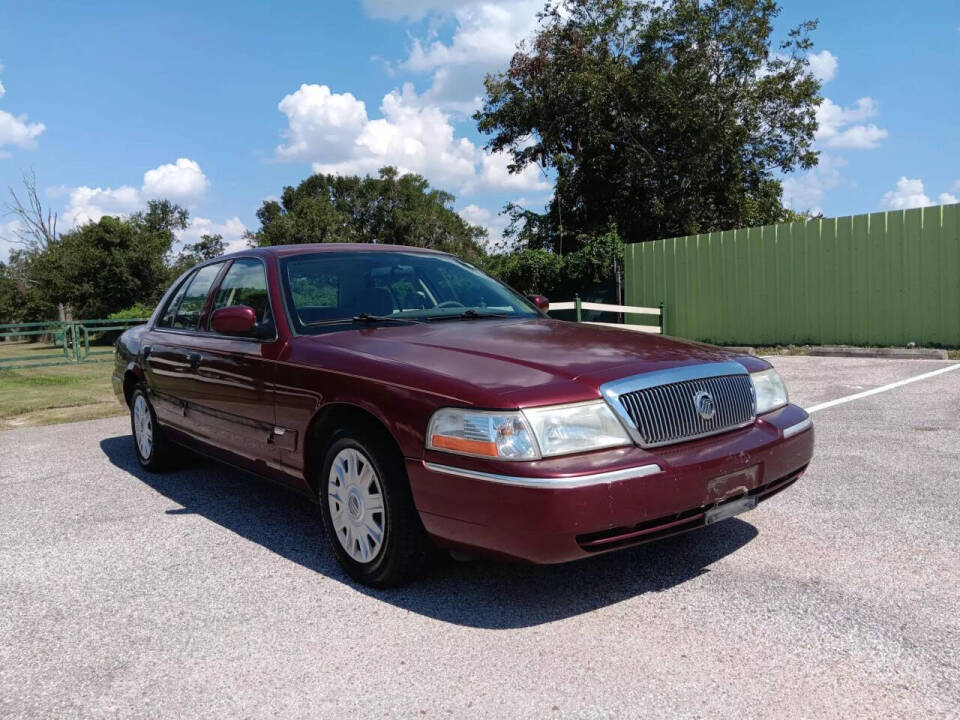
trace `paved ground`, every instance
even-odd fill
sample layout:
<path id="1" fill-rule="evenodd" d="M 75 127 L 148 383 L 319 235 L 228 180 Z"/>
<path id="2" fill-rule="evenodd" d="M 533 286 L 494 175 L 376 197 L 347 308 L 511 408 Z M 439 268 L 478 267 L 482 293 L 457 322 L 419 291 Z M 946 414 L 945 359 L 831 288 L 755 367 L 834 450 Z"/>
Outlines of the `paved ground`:
<path id="1" fill-rule="evenodd" d="M 803 481 L 751 513 L 679 538 L 563 567 L 525 567 L 480 563 L 445 565 L 413 587 L 374 593 L 350 583 L 332 561 L 311 506 L 273 486 L 198 461 L 177 473 L 151 477 L 137 469 L 125 421 L 112 419 L 0 433 L 0 717 L 550 717 L 957 717 L 960 701 L 960 378 L 959 370 L 817 412 L 818 456 Z M 775 359 L 799 404 L 808 406 L 945 366 L 939 362 L 786 357 Z"/>

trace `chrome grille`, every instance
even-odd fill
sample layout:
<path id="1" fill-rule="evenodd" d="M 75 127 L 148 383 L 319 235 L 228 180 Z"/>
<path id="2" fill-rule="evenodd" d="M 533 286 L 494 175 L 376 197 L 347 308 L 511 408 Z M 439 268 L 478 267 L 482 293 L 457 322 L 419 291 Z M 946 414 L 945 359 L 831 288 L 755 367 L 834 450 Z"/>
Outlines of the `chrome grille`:
<path id="1" fill-rule="evenodd" d="M 692 379 L 652 386 L 619 394 L 617 399 L 636 429 L 641 445 L 648 447 L 674 443 L 715 434 L 747 425 L 755 419 L 755 401 L 752 383 L 746 373 Z M 701 392 L 707 392 L 712 396 L 715 413 L 711 419 L 704 419 L 695 407 L 695 396 Z"/>

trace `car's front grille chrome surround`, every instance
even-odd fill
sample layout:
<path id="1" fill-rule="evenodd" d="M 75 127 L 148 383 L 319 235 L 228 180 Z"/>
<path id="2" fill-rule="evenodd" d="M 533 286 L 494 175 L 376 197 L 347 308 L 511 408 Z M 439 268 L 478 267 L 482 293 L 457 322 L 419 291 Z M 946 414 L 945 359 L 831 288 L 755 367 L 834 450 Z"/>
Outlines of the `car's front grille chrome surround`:
<path id="1" fill-rule="evenodd" d="M 756 418 L 756 402 L 753 384 L 745 368 L 735 361 L 694 365 L 653 372 L 613 381 L 602 386 L 601 391 L 608 403 L 621 419 L 636 443 L 647 448 L 668 445 L 722 433 L 752 424 Z M 698 409 L 698 399 L 706 395 L 711 401 Z"/>

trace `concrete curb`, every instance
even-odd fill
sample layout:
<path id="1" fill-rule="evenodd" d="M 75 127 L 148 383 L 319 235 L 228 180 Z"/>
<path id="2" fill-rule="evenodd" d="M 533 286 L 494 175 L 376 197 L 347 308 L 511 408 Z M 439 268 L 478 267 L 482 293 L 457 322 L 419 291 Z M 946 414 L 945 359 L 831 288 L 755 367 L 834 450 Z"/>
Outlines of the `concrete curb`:
<path id="1" fill-rule="evenodd" d="M 809 354 L 813 356 L 828 357 L 847 357 L 870 358 L 949 360 L 947 350 L 930 348 L 881 348 L 834 346 L 811 347 Z"/>

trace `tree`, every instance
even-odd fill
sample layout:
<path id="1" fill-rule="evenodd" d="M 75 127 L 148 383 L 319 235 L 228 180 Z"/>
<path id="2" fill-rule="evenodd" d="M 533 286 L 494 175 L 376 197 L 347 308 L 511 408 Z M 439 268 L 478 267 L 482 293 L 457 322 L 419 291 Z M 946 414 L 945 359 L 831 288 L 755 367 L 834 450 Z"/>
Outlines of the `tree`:
<path id="1" fill-rule="evenodd" d="M 607 301 L 621 302 L 618 291 L 622 279 L 623 257 L 623 244 L 615 228 L 610 231 L 594 238 L 576 238 L 579 249 L 562 255 L 544 248 L 524 248 L 513 252 L 488 256 L 483 263 L 484 269 L 524 295 L 541 293 L 557 301 L 571 300 L 575 294 L 588 295 Z"/>
<path id="2" fill-rule="evenodd" d="M 7 281 L 7 291 L 3 293 L 3 301 L 0 305 L 0 314 L 12 320 L 16 317 L 17 321 L 37 320 L 36 313 L 53 312 L 49 306 L 37 292 L 35 283 L 26 272 L 29 259 L 34 255 L 45 251 L 58 241 L 57 225 L 58 215 L 44 208 L 37 187 L 36 177 L 32 170 L 22 172 L 23 191 L 22 196 L 12 187 L 8 187 L 10 200 L 5 203 L 6 214 L 15 218 L 7 237 L 3 238 L 11 244 L 19 247 L 11 253 L 10 263 L 1 272 Z M 64 321 L 70 314 L 70 308 L 61 303 L 56 306 L 57 319 Z"/>
<path id="3" fill-rule="evenodd" d="M 483 228 L 467 224 L 451 207 L 455 199 L 449 192 L 430 188 L 427 179 L 415 174 L 399 174 L 395 168 L 385 167 L 379 171 L 378 177 L 341 176 L 318 174 L 307 178 L 296 187 L 285 187 L 280 201 L 266 200 L 256 214 L 262 226 L 247 237 L 255 246 L 327 242 L 385 243 L 433 248 L 451 252 L 470 260 L 477 260 L 484 255 L 479 242 L 486 234 Z"/>
<path id="4" fill-rule="evenodd" d="M 557 186 L 543 215 L 508 206 L 513 234 L 527 247 L 544 247 L 563 254 L 615 226 L 626 243 L 780 221 L 786 217 L 777 174 L 816 165 L 817 153 L 812 149 L 820 85 L 808 69 L 809 35 L 817 23 L 805 22 L 790 31 L 774 51 L 772 47 L 773 22 L 780 9 L 774 0 L 649 0 L 552 0 L 540 16 L 540 29 L 529 47 L 521 45 L 506 72 L 487 77 L 484 107 L 474 116 L 480 131 L 491 135 L 488 150 L 511 152 L 514 173 L 533 163 L 554 172 Z"/>
<path id="5" fill-rule="evenodd" d="M 202 234 L 200 240 L 195 243 L 185 245 L 171 265 L 169 275 L 171 283 L 184 272 L 198 263 L 216 258 L 224 254 L 226 248 L 221 234 Z"/>
<path id="6" fill-rule="evenodd" d="M 125 219 L 107 216 L 63 234 L 44 251 L 33 253 L 28 262 L 28 273 L 46 298 L 71 306 L 76 317 L 101 317 L 139 303 L 156 304 L 168 284 L 169 269 L 166 261 L 177 232 L 186 228 L 188 220 L 187 211 L 168 201 L 149 201 L 147 209 Z"/>
<path id="7" fill-rule="evenodd" d="M 6 212 L 17 220 L 11 232 L 12 237 L 8 238 L 12 243 L 21 245 L 23 249 L 42 251 L 55 242 L 58 236 L 57 231 L 58 215 L 48 209 L 44 210 L 37 187 L 35 174 L 31 171 L 24 171 L 21 178 L 24 186 L 23 199 L 12 186 L 8 188 L 10 199 L 5 205 Z"/>

